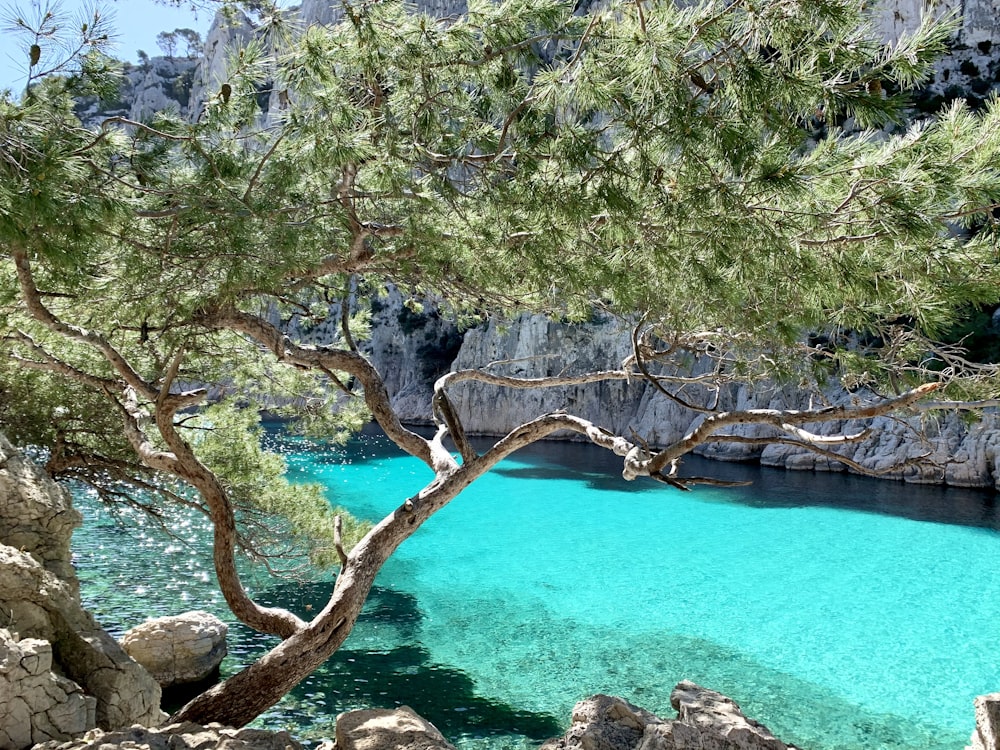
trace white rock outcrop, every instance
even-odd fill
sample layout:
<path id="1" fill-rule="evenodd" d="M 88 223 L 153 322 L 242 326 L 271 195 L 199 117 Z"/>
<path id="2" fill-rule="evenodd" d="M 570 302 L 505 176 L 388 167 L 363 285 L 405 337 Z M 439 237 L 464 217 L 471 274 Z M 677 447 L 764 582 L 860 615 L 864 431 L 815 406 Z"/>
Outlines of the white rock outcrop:
<path id="1" fill-rule="evenodd" d="M 20 640 L 6 629 L 0 629 L 0 748 L 24 748 L 36 743 L 79 735 L 96 725 L 96 698 L 85 694 L 79 685 L 52 671 L 53 662 L 52 647 L 48 641 L 28 638 Z"/>
<path id="2" fill-rule="evenodd" d="M 228 61 L 238 48 L 249 42 L 254 37 L 254 29 L 246 15 L 236 10 L 229 13 L 217 13 L 204 42 L 204 52 L 192 71 L 190 92 L 186 103 L 189 119 L 197 120 L 203 111 L 205 103 L 211 98 L 218 95 L 222 86 L 227 80 L 227 67 Z"/>
<path id="3" fill-rule="evenodd" d="M 965 750 L 1000 750 L 1000 693 L 993 693 L 977 697 L 974 701 L 974 705 L 976 721 L 976 728 L 971 737 L 970 744 Z"/>
<path id="4" fill-rule="evenodd" d="M 122 647 L 129 656 L 145 668 L 162 687 L 199 682 L 212 676 L 218 669 L 227 652 L 226 638 L 229 627 L 216 616 L 204 611 L 192 611 L 177 615 L 150 619 L 126 632 L 121 640 Z"/>
<path id="5" fill-rule="evenodd" d="M 81 737 L 67 742 L 49 741 L 36 746 L 34 750 L 148 750 L 254 750 L 303 750 L 303 746 L 284 731 L 275 732 L 257 729 L 236 729 L 224 727 L 218 724 L 201 725 L 187 722 L 155 728 L 137 726 L 110 732 L 97 729 L 89 731 Z"/>
<path id="6" fill-rule="evenodd" d="M 450 395 L 471 434 L 498 435 L 545 412 L 564 409 L 621 435 L 639 434 L 653 446 L 662 446 L 687 434 L 703 419 L 641 382 L 619 381 L 553 389 L 515 390 L 477 383 L 461 383 Z M 874 419 L 870 439 L 838 448 L 846 457 L 877 471 L 929 452 L 936 465 L 920 469 L 911 466 L 885 475 L 910 482 L 1000 488 L 1000 417 L 992 408 L 972 423 L 956 413 Z M 533 315 L 524 315 L 511 322 L 490 321 L 487 325 L 466 332 L 452 369 L 474 368 L 488 362 L 510 362 L 497 372 L 522 377 L 537 377 L 618 368 L 631 351 L 628 330 L 612 320 L 599 320 L 583 325 L 570 325 Z M 735 461 L 758 461 L 763 465 L 803 470 L 846 471 L 846 466 L 793 446 L 708 443 L 695 452 L 711 459 Z M 792 387 L 733 385 L 721 394 L 720 408 L 806 408 L 811 396 Z M 846 405 L 866 396 L 862 393 L 851 393 L 833 386 L 823 394 L 829 404 Z M 818 434 L 829 435 L 858 429 L 858 424 L 830 422 L 812 426 Z M 773 435 L 764 427 L 743 424 L 733 432 L 749 437 Z M 706 365 L 695 362 L 678 374 L 698 375 Z M 920 442 L 911 427 L 921 427 L 929 442 Z"/>
<path id="7" fill-rule="evenodd" d="M 78 583 L 70 561 L 69 544 L 73 528 L 80 523 L 80 515 L 71 507 L 69 495 L 0 435 L 0 604 L 6 629 L 0 632 L 0 717 L 12 717 L 0 723 L 0 750 L 18 750 L 48 739 L 61 740 L 95 726 L 116 728 L 136 723 L 155 724 L 166 718 L 159 707 L 160 687 L 81 606 Z"/>

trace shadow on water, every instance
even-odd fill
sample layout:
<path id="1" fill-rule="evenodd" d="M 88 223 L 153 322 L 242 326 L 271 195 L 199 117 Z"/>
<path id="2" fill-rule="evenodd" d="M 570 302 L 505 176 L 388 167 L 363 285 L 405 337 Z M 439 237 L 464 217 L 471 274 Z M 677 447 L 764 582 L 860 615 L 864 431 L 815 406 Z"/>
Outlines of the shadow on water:
<path id="1" fill-rule="evenodd" d="M 292 691 L 280 707 L 281 719 L 309 727 L 317 735 L 331 732 L 335 714 L 351 709 L 408 705 L 450 737 L 525 736 L 533 740 L 543 740 L 561 733 L 561 724 L 550 714 L 519 710 L 505 702 L 478 694 L 473 678 L 461 670 L 433 662 L 427 649 L 418 643 L 418 629 L 423 616 L 413 595 L 388 588 L 374 587 L 346 645 Z M 288 583 L 270 587 L 259 596 L 261 603 L 282 606 L 308 617 L 324 606 L 330 591 L 330 582 L 318 583 Z M 232 654 L 244 665 L 275 644 L 273 639 L 263 638 L 236 624 L 231 631 Z"/>
<path id="2" fill-rule="evenodd" d="M 549 714 L 519 710 L 504 702 L 478 694 L 473 680 L 463 671 L 432 662 L 428 651 L 423 646 L 403 645 L 384 652 L 345 649 L 337 653 L 316 674 L 292 693 L 315 696 L 318 690 L 322 693 L 328 706 L 394 707 L 405 704 L 430 721 L 446 736 L 523 735 L 535 740 L 543 740 L 560 734 L 562 730 L 558 721 Z"/>
<path id="3" fill-rule="evenodd" d="M 833 473 L 776 469 L 755 465 L 722 463 L 696 457 L 684 463 L 689 471 L 724 479 L 754 482 L 734 493 L 718 492 L 715 499 L 762 508 L 823 507 L 893 516 L 922 521 L 982 528 L 1000 531 L 1000 507 L 996 492 L 991 489 L 969 489 L 929 485 L 916 485 L 898 481 L 861 476 L 844 472 Z"/>
<path id="4" fill-rule="evenodd" d="M 400 637 L 406 639 L 415 638 L 423 615 L 418 606 L 416 598 L 411 594 L 393 589 L 375 586 L 370 593 L 358 621 L 358 626 L 367 625 L 375 627 L 381 625 L 393 627 Z M 269 587 L 260 593 L 258 601 L 268 606 L 278 606 L 291 610 L 305 619 L 311 619 L 327 604 L 332 588 L 332 582 L 310 582 L 286 581 Z"/>
<path id="5" fill-rule="evenodd" d="M 681 476 L 704 476 L 728 481 L 751 482 L 748 486 L 724 489 L 695 486 L 693 491 L 701 498 L 761 508 L 823 507 L 888 515 L 916 520 L 989 529 L 1000 531 L 1000 502 L 993 489 L 970 489 L 929 485 L 919 485 L 840 472 L 797 471 L 765 467 L 752 463 L 712 461 L 698 456 L 686 456 L 680 472 Z M 594 446 L 572 442 L 547 442 L 536 444 L 518 452 L 515 457 L 521 465 L 508 466 L 501 464 L 495 471 L 507 477 L 532 480 L 579 478 L 592 489 L 625 492 L 676 492 L 661 484 L 649 481 L 626 482 L 621 477 L 622 459 Z"/>

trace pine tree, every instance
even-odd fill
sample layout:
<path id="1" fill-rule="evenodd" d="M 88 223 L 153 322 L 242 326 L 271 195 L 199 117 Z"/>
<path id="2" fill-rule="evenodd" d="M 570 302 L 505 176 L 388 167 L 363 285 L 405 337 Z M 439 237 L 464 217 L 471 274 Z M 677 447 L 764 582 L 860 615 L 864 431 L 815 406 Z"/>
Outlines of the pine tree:
<path id="1" fill-rule="evenodd" d="M 846 0 L 704 0 L 692 4 L 610 3 L 582 12 L 554 0 L 471 4 L 465 16 L 444 20 L 413 13 L 396 1 L 345 6 L 345 19 L 334 28 L 291 29 L 280 15 L 269 15 L 258 40 L 232 54 L 230 70 L 195 122 L 109 120 L 95 133 L 81 127 L 72 114 L 72 94 L 107 73 L 107 64 L 83 66 L 70 78 L 43 77 L 0 107 L 0 302 L 8 356 L 0 366 L 0 422 L 19 441 L 48 447 L 52 473 L 90 482 L 111 498 L 131 481 L 153 513 L 168 501 L 195 504 L 214 520 L 216 571 L 228 604 L 240 621 L 283 640 L 260 660 L 182 708 L 175 718 L 243 725 L 279 699 L 343 643 L 382 564 L 422 523 L 508 454 L 559 430 L 571 430 L 623 457 L 625 478 L 652 478 L 683 489 L 702 481 L 679 474 L 681 458 L 700 443 L 731 439 L 730 427 L 750 423 L 773 427 L 774 437 L 836 458 L 837 443 L 862 439 L 865 433 L 820 438 L 810 424 L 872 417 L 907 408 L 938 387 L 960 384 L 961 357 L 932 343 L 966 305 L 996 300 L 995 206 L 1000 205 L 1000 109 L 991 100 L 980 114 L 957 104 L 931 121 L 907 122 L 905 98 L 946 47 L 950 26 L 931 23 L 890 49 L 877 40 L 857 4 Z M 365 327 L 365 294 L 342 313 L 337 345 L 308 347 L 285 336 L 277 322 L 286 314 L 323 317 L 349 289 L 376 291 L 389 282 L 415 296 L 433 295 L 462 319 L 530 311 L 581 321 L 598 309 L 636 322 L 632 356 L 620 369 L 525 380 L 484 368 L 448 374 L 435 385 L 436 436 L 425 439 L 399 422 L 381 376 L 357 346 Z M 287 484 L 280 461 L 260 448 L 257 408 L 277 406 L 326 436 L 341 436 L 371 416 L 394 442 L 434 470 L 434 480 L 373 527 L 347 539 L 341 515 L 324 507 L 316 491 Z M 453 385 L 471 380 L 514 389 L 617 380 L 650 383 L 677 403 L 705 415 L 700 427 L 670 446 L 651 446 L 634 436 L 614 435 L 566 411 L 539 415 L 479 453 L 467 439 Z M 297 534 L 341 566 L 328 605 L 310 621 L 254 602 L 241 584 L 234 558 L 240 546 L 262 547 L 240 520 L 247 513 L 282 514 Z M 723 383 L 766 376 L 807 380 L 841 374 L 863 379 L 887 395 L 844 408 L 723 411 L 713 399 Z M 706 376 L 686 376 L 674 365 L 695 354 L 716 363 Z M 806 331 L 823 332 L 823 351 L 802 343 Z M 863 351 L 840 346 L 859 335 L 874 343 Z M 284 48 L 274 40 L 295 33 L 295 44 Z M 993 372 L 966 368 L 978 383 Z"/>

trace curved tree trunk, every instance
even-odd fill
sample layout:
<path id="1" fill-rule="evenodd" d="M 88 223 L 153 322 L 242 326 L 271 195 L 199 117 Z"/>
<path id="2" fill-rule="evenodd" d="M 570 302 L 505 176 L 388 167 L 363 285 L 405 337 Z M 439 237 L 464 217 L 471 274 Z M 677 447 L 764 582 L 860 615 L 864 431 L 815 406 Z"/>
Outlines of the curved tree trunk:
<path id="1" fill-rule="evenodd" d="M 248 667 L 193 699 L 171 717 L 171 721 L 217 722 L 234 727 L 244 726 L 277 702 L 325 661 L 343 644 L 356 622 L 378 572 L 403 541 L 413 534 L 431 515 L 450 501 L 495 462 L 481 461 L 467 465 L 447 476 L 440 476 L 415 497 L 409 499 L 372 529 L 350 554 L 338 578 L 329 603 L 313 620 Z"/>

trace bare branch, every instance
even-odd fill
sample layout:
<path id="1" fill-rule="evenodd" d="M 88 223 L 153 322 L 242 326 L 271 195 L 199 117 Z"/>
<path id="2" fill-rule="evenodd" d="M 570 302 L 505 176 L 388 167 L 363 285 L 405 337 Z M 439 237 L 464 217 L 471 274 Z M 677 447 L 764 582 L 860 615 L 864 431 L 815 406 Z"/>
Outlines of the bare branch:
<path id="1" fill-rule="evenodd" d="M 350 317 L 350 303 L 349 305 L 351 287 L 354 280 L 353 273 L 348 279 L 346 283 L 344 292 L 340 304 L 340 322 L 342 334 L 349 350 L 355 353 L 359 351 L 356 343 L 350 331 L 349 323 Z"/>
<path id="2" fill-rule="evenodd" d="M 649 383 L 659 392 L 675 403 L 692 411 L 708 412 L 712 409 L 693 404 L 676 394 L 669 391 L 662 386 L 661 379 L 650 373 L 643 359 L 644 347 L 641 343 L 641 337 L 639 332 L 642 322 L 633 329 L 631 338 L 633 349 L 632 360 L 644 379 Z"/>
<path id="3" fill-rule="evenodd" d="M 8 341 L 17 341 L 29 349 L 39 360 L 26 359 L 15 352 L 10 352 L 10 357 L 21 366 L 31 369 L 56 373 L 75 381 L 89 385 L 101 391 L 118 387 L 118 383 L 114 380 L 93 375 L 71 365 L 57 358 L 38 344 L 33 338 L 24 332 L 19 331 L 4 337 Z"/>
<path id="4" fill-rule="evenodd" d="M 254 172 L 248 182 L 246 190 L 242 197 L 242 203 L 248 203 L 254 188 L 259 180 L 265 166 L 267 162 L 275 152 L 285 137 L 285 132 L 281 131 L 264 155 L 260 159 Z"/>
<path id="5" fill-rule="evenodd" d="M 563 375 L 533 378 L 524 378 L 494 374 L 475 369 L 469 369 L 446 373 L 435 382 L 435 392 L 445 389 L 451 385 L 467 381 L 479 382 L 516 389 L 545 388 L 572 385 L 581 385 L 612 380 L 630 380 L 635 374 L 625 370 L 607 370 L 590 372 L 578 375 Z"/>
<path id="6" fill-rule="evenodd" d="M 158 396 L 157 391 L 134 370 L 123 356 L 100 334 L 64 322 L 55 316 L 43 303 L 39 291 L 36 286 L 27 253 L 22 248 L 14 247 L 12 252 L 22 296 L 29 312 L 34 318 L 54 332 L 72 340 L 85 344 L 100 352 L 133 389 L 152 400 Z"/>
<path id="7" fill-rule="evenodd" d="M 435 416 L 440 416 L 460 453 L 464 461 L 467 462 L 477 457 L 478 454 L 469 442 L 463 425 L 448 397 L 446 392 L 444 388 L 436 391 L 433 397 L 433 405 Z"/>
<path id="8" fill-rule="evenodd" d="M 279 362 L 312 369 L 348 372 L 363 385 L 366 404 L 387 436 L 406 452 L 423 461 L 437 473 L 447 471 L 455 466 L 455 460 L 447 451 L 434 449 L 431 442 L 404 427 L 392 407 L 383 379 L 367 359 L 359 353 L 328 347 L 308 347 L 295 344 L 276 327 L 261 318 L 232 309 L 205 310 L 196 317 L 197 322 L 211 328 L 225 328 L 245 334 L 271 351 Z"/>
<path id="9" fill-rule="evenodd" d="M 341 515 L 337 514 L 334 519 L 334 545 L 340 561 L 342 569 L 347 565 L 347 554 L 344 547 L 342 533 L 343 523 Z"/>
<path id="10" fill-rule="evenodd" d="M 148 414 L 139 406 L 135 390 L 128 386 L 121 401 L 115 400 L 122 412 L 125 436 L 137 454 L 144 463 L 152 468 L 175 475 L 179 475 L 179 466 L 176 455 L 171 452 L 159 450 L 146 434 L 145 427 L 151 420 Z"/>
<path id="11" fill-rule="evenodd" d="M 794 425 L 782 423 L 779 427 L 783 431 L 807 443 L 814 444 L 841 444 L 860 441 L 865 439 L 869 436 L 871 431 L 867 429 L 855 434 L 826 436 L 813 433 L 805 430 Z"/>
<path id="12" fill-rule="evenodd" d="M 940 387 L 938 383 L 926 383 L 895 398 L 882 400 L 865 406 L 832 406 L 819 409 L 793 410 L 754 409 L 717 413 L 704 419 L 699 426 L 648 461 L 632 468 L 626 467 L 626 479 L 631 470 L 635 472 L 632 478 L 661 471 L 667 465 L 677 458 L 688 453 L 698 445 L 710 441 L 717 431 L 727 426 L 739 424 L 769 424 L 780 429 L 785 425 L 791 426 L 814 422 L 823 422 L 841 420 L 863 419 L 884 415 L 911 405 Z"/>

